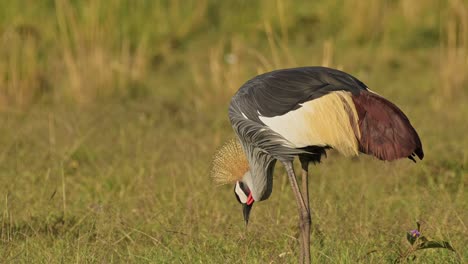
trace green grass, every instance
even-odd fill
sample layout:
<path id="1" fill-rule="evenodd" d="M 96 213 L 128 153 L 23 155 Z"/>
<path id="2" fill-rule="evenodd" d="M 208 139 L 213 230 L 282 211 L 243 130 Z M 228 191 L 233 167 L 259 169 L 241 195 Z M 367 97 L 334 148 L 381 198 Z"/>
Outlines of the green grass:
<path id="1" fill-rule="evenodd" d="M 349 160 L 331 151 L 322 164 L 311 168 L 311 205 L 313 209 L 312 258 L 315 263 L 393 263 L 398 251 L 407 249 L 406 232 L 414 228 L 417 220 L 423 221 L 423 233 L 432 238 L 447 241 L 459 252 L 430 249 L 417 252 L 415 263 L 456 263 L 468 260 L 467 130 L 468 108 L 468 26 L 466 19 L 467 5 L 462 1 L 421 1 L 413 4 L 407 1 L 368 2 L 335 0 L 308 4 L 296 1 L 241 1 L 237 3 L 210 1 L 113 1 L 97 4 L 93 1 L 57 1 L 5 1 L 0 4 L 0 219 L 0 263 L 288 263 L 296 261 L 298 253 L 298 217 L 292 192 L 282 167 L 277 165 L 273 194 L 268 201 L 255 203 L 248 229 L 244 226 L 241 209 L 234 197 L 232 186 L 218 186 L 208 177 L 211 157 L 217 147 L 233 135 L 227 116 L 227 107 L 231 96 L 246 80 L 261 72 L 277 68 L 307 65 L 326 65 L 346 70 L 401 107 L 420 134 L 426 155 L 424 161 L 414 164 L 408 160 L 386 163 L 364 156 Z"/>

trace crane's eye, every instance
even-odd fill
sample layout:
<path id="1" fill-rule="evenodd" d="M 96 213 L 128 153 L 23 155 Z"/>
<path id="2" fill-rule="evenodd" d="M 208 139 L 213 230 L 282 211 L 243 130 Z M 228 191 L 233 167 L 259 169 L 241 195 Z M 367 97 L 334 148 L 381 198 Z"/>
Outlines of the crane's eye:
<path id="1" fill-rule="evenodd" d="M 243 204 L 247 203 L 248 197 L 248 193 L 249 195 L 250 191 L 246 185 L 243 182 L 237 181 L 234 189 L 235 195 L 238 201 Z"/>

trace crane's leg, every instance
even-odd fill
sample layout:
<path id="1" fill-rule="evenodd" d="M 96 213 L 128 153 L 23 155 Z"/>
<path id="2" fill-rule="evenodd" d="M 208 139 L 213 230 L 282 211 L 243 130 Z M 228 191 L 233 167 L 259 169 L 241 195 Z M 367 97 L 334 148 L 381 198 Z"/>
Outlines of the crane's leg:
<path id="1" fill-rule="evenodd" d="M 299 211 L 300 221 L 300 227 L 301 231 L 300 238 L 301 244 L 300 263 L 305 263 L 310 264 L 310 258 L 305 258 L 305 256 L 310 256 L 310 244 L 305 245 L 304 234 L 306 223 L 310 222 L 310 216 L 302 196 L 299 189 L 293 167 L 292 161 L 287 161 L 283 163 L 286 169 L 291 185 L 293 191 L 295 196 Z"/>
<path id="2" fill-rule="evenodd" d="M 301 158 L 300 162 L 301 160 L 302 173 L 301 171 L 302 177 L 301 183 L 302 185 L 302 195 L 307 211 L 307 216 L 305 220 L 304 227 L 303 235 L 304 245 L 306 247 L 304 259 L 307 261 L 305 262 L 310 262 L 310 238 L 311 222 L 310 209 L 309 200 L 308 177 L 308 169 L 309 161 L 307 160 L 302 160 Z"/>

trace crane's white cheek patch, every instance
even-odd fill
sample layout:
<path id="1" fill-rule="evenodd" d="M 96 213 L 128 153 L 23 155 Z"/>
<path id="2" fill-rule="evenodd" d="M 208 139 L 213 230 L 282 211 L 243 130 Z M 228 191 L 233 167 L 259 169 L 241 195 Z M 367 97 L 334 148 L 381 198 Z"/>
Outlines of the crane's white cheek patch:
<path id="1" fill-rule="evenodd" d="M 269 117 L 259 117 L 261 121 L 271 129 L 279 134 L 299 148 L 309 146 L 331 146 L 346 155 L 358 155 L 357 137 L 359 137 L 359 131 L 356 131 L 358 116 L 350 94 L 343 91 L 336 91 L 316 99 L 303 103 L 299 109 L 287 113 L 281 116 Z"/>
<path id="2" fill-rule="evenodd" d="M 236 183 L 235 192 L 236 193 L 238 197 L 242 204 L 243 203 L 247 203 L 247 200 L 248 198 L 243 191 L 240 186 L 239 183 Z"/>

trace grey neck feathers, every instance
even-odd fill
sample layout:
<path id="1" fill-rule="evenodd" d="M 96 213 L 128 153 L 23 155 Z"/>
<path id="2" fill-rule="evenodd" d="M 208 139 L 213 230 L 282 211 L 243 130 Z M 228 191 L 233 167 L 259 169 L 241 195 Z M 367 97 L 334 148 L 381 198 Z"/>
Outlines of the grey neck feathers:
<path id="1" fill-rule="evenodd" d="M 270 195 L 272 191 L 274 166 L 275 166 L 276 160 L 269 155 L 265 153 L 261 152 L 257 150 L 253 150 L 255 158 L 248 158 L 250 167 L 250 171 L 245 174 L 243 180 L 249 187 L 252 193 L 252 195 L 255 201 L 261 201 L 267 199 Z"/>
<path id="2" fill-rule="evenodd" d="M 246 173 L 245 177 L 251 177 L 251 179 L 246 179 L 246 181 L 250 180 L 252 186 L 249 186 L 252 192 L 253 197 L 255 201 L 259 201 L 267 199 L 271 193 L 273 181 L 273 171 L 276 160 L 285 161 L 292 161 L 296 155 L 307 153 L 305 150 L 297 149 L 288 141 L 280 135 L 267 127 L 258 119 L 257 113 L 254 108 L 250 109 L 246 109 L 245 113 L 241 112 L 239 105 L 241 101 L 234 100 L 230 105 L 229 114 L 230 120 L 242 146 L 248 161 L 249 161 L 250 173 Z"/>

